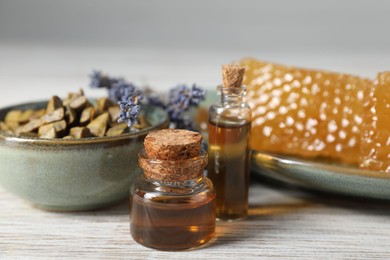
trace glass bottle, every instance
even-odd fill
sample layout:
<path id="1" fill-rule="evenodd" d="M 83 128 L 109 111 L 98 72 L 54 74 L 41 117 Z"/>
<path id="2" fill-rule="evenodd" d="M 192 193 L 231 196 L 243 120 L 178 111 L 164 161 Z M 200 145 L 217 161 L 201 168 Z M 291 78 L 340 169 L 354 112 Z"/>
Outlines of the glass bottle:
<path id="1" fill-rule="evenodd" d="M 182 160 L 162 160 L 148 157 L 143 149 L 139 154 L 139 163 L 144 173 L 136 180 L 131 189 L 130 204 L 130 228 L 133 239 L 137 242 L 145 246 L 161 250 L 181 250 L 199 247 L 211 241 L 215 235 L 215 192 L 211 181 L 202 175 L 204 168 L 207 164 L 207 152 L 202 149 L 198 156 Z"/>
<path id="2" fill-rule="evenodd" d="M 246 93 L 246 87 L 241 85 L 242 76 L 239 83 L 235 82 L 234 87 L 217 86 L 217 91 L 220 96 L 220 102 L 211 106 L 209 110 L 209 122 L 208 126 L 209 144 L 209 151 L 208 176 L 212 181 L 217 194 L 216 203 L 216 215 L 218 219 L 225 220 L 235 220 L 245 218 L 248 213 L 248 194 L 250 163 L 250 150 L 251 110 L 248 104 L 244 102 L 244 97 Z"/>

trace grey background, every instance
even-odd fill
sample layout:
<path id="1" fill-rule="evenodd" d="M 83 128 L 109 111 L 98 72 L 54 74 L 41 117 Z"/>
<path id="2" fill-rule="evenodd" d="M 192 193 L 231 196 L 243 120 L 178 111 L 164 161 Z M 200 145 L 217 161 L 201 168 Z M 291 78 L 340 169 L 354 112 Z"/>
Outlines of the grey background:
<path id="1" fill-rule="evenodd" d="M 1 0 L 0 5 L 0 41 L 10 43 L 78 45 L 146 47 L 168 49 L 222 49 L 234 50 L 297 51 L 323 51 L 327 52 L 340 51 L 388 51 L 390 44 L 390 1 L 334 0 L 321 1 L 299 0 L 292 1 L 284 0 L 263 1 L 247 0 L 242 1 L 222 0 L 181 1 L 177 0 L 126 1 L 118 0 L 105 1 L 71 0 L 64 1 L 42 0 L 29 1 L 13 0 Z"/>
<path id="2" fill-rule="evenodd" d="M 263 1 L 247 0 L 236 1 L 228 0 L 203 0 L 193 1 L 165 0 L 135 1 L 113 0 L 109 1 L 97 0 L 0 0 L 0 89 L 9 88 L 17 91 L 9 91 L 0 95 L 0 103 L 5 104 L 13 103 L 17 100 L 23 101 L 46 98 L 53 94 L 64 95 L 69 91 L 83 87 L 87 89 L 88 75 L 92 69 L 99 69 L 115 75 L 120 75 L 139 85 L 148 84 L 155 88 L 164 90 L 178 83 L 196 83 L 211 88 L 220 83 L 220 65 L 249 56 L 285 64 L 344 72 L 374 78 L 379 70 L 390 70 L 390 1 L 336 0 L 319 1 L 299 0 L 292 1 L 284 0 Z M 91 95 L 102 94 L 91 91 Z"/>

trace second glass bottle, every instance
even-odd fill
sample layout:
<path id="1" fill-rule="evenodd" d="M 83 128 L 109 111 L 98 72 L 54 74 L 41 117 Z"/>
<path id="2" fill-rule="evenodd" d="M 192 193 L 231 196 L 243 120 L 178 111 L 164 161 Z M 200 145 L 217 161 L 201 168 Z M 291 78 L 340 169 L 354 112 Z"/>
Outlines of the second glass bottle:
<path id="1" fill-rule="evenodd" d="M 223 80 L 223 85 L 218 87 L 217 91 L 221 98 L 219 103 L 210 107 L 208 132 L 209 136 L 209 152 L 208 177 L 212 180 L 216 193 L 216 215 L 218 219 L 225 220 L 235 220 L 245 218 L 248 213 L 248 194 L 250 162 L 250 141 L 251 119 L 252 119 L 250 107 L 245 103 L 243 99 L 246 93 L 245 86 L 242 86 L 242 80 L 244 75 L 245 69 L 241 67 L 233 65 L 225 65 L 222 70 Z"/>

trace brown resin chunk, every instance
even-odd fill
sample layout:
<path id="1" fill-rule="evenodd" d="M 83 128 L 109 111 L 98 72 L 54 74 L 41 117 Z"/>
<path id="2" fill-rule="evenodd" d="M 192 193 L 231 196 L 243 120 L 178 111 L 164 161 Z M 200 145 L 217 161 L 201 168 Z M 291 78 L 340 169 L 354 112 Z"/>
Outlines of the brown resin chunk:
<path id="1" fill-rule="evenodd" d="M 77 116 L 75 110 L 70 107 L 71 106 L 66 106 L 65 111 L 65 118 L 69 125 L 72 125 L 76 123 L 76 118 Z"/>
<path id="2" fill-rule="evenodd" d="M 16 131 L 16 129 L 20 127 L 19 123 L 18 122 L 14 122 L 10 121 L 12 122 L 5 122 L 5 123 L 10 130 L 15 131 Z"/>
<path id="3" fill-rule="evenodd" d="M 3 131 L 10 130 L 11 130 L 9 126 L 3 122 L 0 122 L 0 130 L 5 130 Z"/>
<path id="4" fill-rule="evenodd" d="M 27 123 L 30 119 L 34 112 L 33 110 L 25 110 L 27 111 L 23 111 L 19 117 L 18 122 L 21 124 Z"/>
<path id="5" fill-rule="evenodd" d="M 114 127 L 109 128 L 106 134 L 108 136 L 114 136 L 122 134 L 128 131 L 128 127 L 126 123 L 121 123 L 119 124 L 112 126 Z"/>
<path id="6" fill-rule="evenodd" d="M 81 88 L 79 92 L 69 92 L 66 99 L 63 101 L 63 105 L 66 106 L 70 105 L 71 102 L 78 97 L 83 96 L 84 96 L 83 90 Z"/>
<path id="7" fill-rule="evenodd" d="M 86 107 L 87 107 L 89 103 L 86 97 L 84 96 L 79 96 L 73 99 L 72 99 L 69 105 L 71 108 L 77 111 L 80 111 Z"/>
<path id="8" fill-rule="evenodd" d="M 107 126 L 109 119 L 109 113 L 108 115 L 107 111 L 89 123 L 87 126 L 90 130 L 93 135 L 97 137 L 101 137 L 104 136 L 107 128 Z"/>
<path id="9" fill-rule="evenodd" d="M 237 88 L 241 87 L 245 71 L 245 68 L 237 65 L 224 65 L 223 64 L 222 69 L 223 87 L 228 88 Z"/>
<path id="10" fill-rule="evenodd" d="M 45 123 L 50 123 L 64 119 L 65 113 L 64 108 L 62 107 L 58 109 L 57 109 L 51 113 L 47 114 L 42 117 L 42 119 L 44 122 Z"/>
<path id="11" fill-rule="evenodd" d="M 84 92 L 81 88 L 78 92 L 69 92 L 67 98 L 64 102 L 65 103 L 66 101 L 69 105 L 69 102 L 78 97 L 83 96 L 84 96 Z"/>
<path id="12" fill-rule="evenodd" d="M 117 122 L 119 118 L 120 110 L 121 109 L 117 106 L 111 106 L 113 107 L 109 107 L 108 109 L 109 115 L 110 113 L 111 122 Z"/>
<path id="13" fill-rule="evenodd" d="M 57 138 L 57 133 L 54 127 L 55 126 L 50 126 L 43 134 L 38 137 L 42 138 L 49 139 Z"/>
<path id="14" fill-rule="evenodd" d="M 201 147 L 201 142 L 202 138 L 200 134 L 196 132 L 186 130 L 168 129 L 164 129 L 162 130 L 154 131 L 148 134 L 145 138 L 144 143 L 146 155 L 151 158 L 154 158 L 162 160 L 180 160 L 192 158 L 198 155 L 200 151 Z"/>
<path id="15" fill-rule="evenodd" d="M 98 114 L 104 113 L 103 112 L 108 110 L 108 108 L 114 105 L 112 101 L 107 98 L 99 98 L 96 102 L 96 109 Z"/>
<path id="16" fill-rule="evenodd" d="M 57 96 L 52 96 L 47 105 L 46 111 L 47 113 L 51 113 L 58 109 L 63 107 L 63 103 L 61 99 Z"/>
<path id="17" fill-rule="evenodd" d="M 96 110 L 94 107 L 87 107 L 82 111 L 80 119 L 80 125 L 84 126 L 88 124 L 90 122 L 95 118 Z"/>
<path id="18" fill-rule="evenodd" d="M 138 123 L 135 124 L 131 126 L 134 128 L 137 129 L 143 129 L 151 125 L 146 121 L 145 116 L 140 115 L 138 119 Z"/>
<path id="19" fill-rule="evenodd" d="M 19 122 L 19 119 L 20 117 L 23 112 L 20 110 L 12 110 L 10 111 L 9 111 L 5 117 L 4 121 L 7 123 L 12 122 Z"/>
<path id="20" fill-rule="evenodd" d="M 91 133 L 89 128 L 85 127 L 74 127 L 70 129 L 70 133 L 71 137 L 78 138 L 78 139 L 83 138 L 93 137 L 92 133 Z"/>
<path id="21" fill-rule="evenodd" d="M 38 130 L 38 128 L 44 124 L 45 124 L 44 120 L 40 119 L 35 119 L 28 122 L 28 123 L 17 128 L 16 127 L 15 133 L 18 134 L 32 132 Z"/>
<path id="22" fill-rule="evenodd" d="M 27 110 L 23 111 L 19 110 L 13 110 L 8 112 L 4 120 L 5 123 L 12 125 L 18 124 L 22 124 L 27 123 L 34 112 L 33 110 Z"/>
<path id="23" fill-rule="evenodd" d="M 40 118 L 46 114 L 46 109 L 41 109 L 37 110 L 34 110 L 29 119 L 30 120 L 36 119 Z"/>
<path id="24" fill-rule="evenodd" d="M 38 135 L 43 138 L 51 138 L 48 136 L 53 136 L 53 132 L 52 130 L 53 128 L 55 133 L 53 138 L 60 137 L 64 135 L 67 127 L 67 124 L 65 120 L 60 120 L 62 121 L 59 121 L 45 125 L 40 126 L 38 131 Z"/>

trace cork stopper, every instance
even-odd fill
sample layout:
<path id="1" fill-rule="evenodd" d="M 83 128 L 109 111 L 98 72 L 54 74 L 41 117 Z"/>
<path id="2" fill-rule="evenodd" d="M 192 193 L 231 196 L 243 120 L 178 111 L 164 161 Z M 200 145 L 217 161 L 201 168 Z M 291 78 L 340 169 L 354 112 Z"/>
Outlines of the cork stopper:
<path id="1" fill-rule="evenodd" d="M 202 175 L 203 170 L 207 163 L 207 152 L 201 150 L 201 134 L 187 130 L 167 129 L 152 132 L 147 135 L 144 141 L 145 150 L 139 154 L 139 165 L 144 171 L 144 175 L 149 178 L 166 182 L 182 182 L 194 180 L 200 178 Z"/>
<path id="2" fill-rule="evenodd" d="M 237 88 L 241 87 L 245 70 L 245 68 L 237 65 L 223 65 L 222 68 L 223 88 Z"/>
<path id="3" fill-rule="evenodd" d="M 170 129 L 162 129 L 164 130 L 155 131 L 148 134 L 145 138 L 144 143 L 146 155 L 151 158 L 163 160 L 180 160 L 192 158 L 198 155 L 200 151 L 201 147 L 201 142 L 202 138 L 200 134 L 196 132 L 186 130 Z"/>

